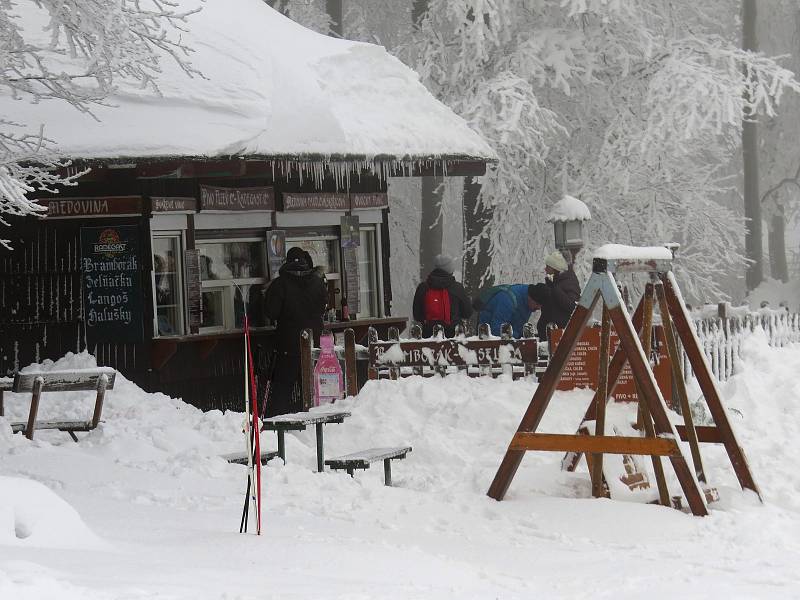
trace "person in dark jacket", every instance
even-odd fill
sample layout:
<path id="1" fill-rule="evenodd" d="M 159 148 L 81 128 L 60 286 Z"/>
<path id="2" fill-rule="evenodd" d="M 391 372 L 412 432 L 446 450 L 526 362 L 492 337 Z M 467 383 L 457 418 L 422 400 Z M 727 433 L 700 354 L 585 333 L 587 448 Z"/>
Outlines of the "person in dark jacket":
<path id="1" fill-rule="evenodd" d="M 423 332 L 423 337 L 432 337 L 435 324 L 443 325 L 445 337 L 453 337 L 455 333 L 455 326 L 463 319 L 468 319 L 472 313 L 470 300 L 462 284 L 456 281 L 453 275 L 455 264 L 452 258 L 446 255 L 441 254 L 434 257 L 434 268 L 425 280 L 418 285 L 413 302 L 413 319 L 422 324 Z M 449 300 L 449 322 L 442 320 L 430 319 L 426 312 L 426 301 L 427 291 L 432 290 L 446 290 Z"/>
<path id="2" fill-rule="evenodd" d="M 551 323 L 560 328 L 564 328 L 567 324 L 581 294 L 580 284 L 573 270 L 569 268 L 566 260 L 560 252 L 556 251 L 546 257 L 545 262 L 545 286 L 546 294 L 541 294 L 541 288 L 536 288 L 540 291 L 539 302 L 542 306 L 537 328 L 540 340 L 547 340 L 547 326 Z"/>
<path id="3" fill-rule="evenodd" d="M 324 282 L 309 265 L 303 249 L 293 247 L 288 251 L 286 260 L 279 270 L 279 277 L 271 283 L 266 293 L 264 309 L 265 316 L 277 323 L 275 338 L 276 362 L 273 373 L 269 397 L 266 409 L 266 417 L 300 411 L 299 394 L 295 392 L 300 376 L 300 335 L 305 328 L 313 330 L 314 341 L 318 346 L 323 324 L 322 316 L 326 305 L 326 291 Z"/>

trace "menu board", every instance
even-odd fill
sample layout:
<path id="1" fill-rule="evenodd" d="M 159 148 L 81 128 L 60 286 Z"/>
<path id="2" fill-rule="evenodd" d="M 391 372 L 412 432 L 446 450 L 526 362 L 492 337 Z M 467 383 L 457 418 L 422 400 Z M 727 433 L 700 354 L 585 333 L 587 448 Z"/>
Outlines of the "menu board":
<path id="1" fill-rule="evenodd" d="M 192 250 L 186 250 L 184 254 L 185 258 L 186 283 L 187 293 L 187 303 L 189 322 L 189 330 L 191 334 L 198 333 L 201 322 L 202 308 L 201 280 L 200 275 L 200 249 L 194 249 Z"/>
<path id="2" fill-rule="evenodd" d="M 600 327 L 588 327 L 584 331 L 566 365 L 557 386 L 557 390 L 568 390 L 585 387 L 596 390 L 599 379 L 599 355 L 601 331 Z M 651 362 L 658 386 L 667 404 L 671 404 L 672 387 L 671 368 L 667 352 L 663 326 L 658 325 L 654 327 L 656 334 L 656 345 L 655 352 L 651 353 Z M 613 395 L 617 401 L 638 401 L 635 384 L 630 366 L 626 363 L 618 379 Z M 551 357 L 563 335 L 563 329 L 556 329 L 551 332 Z M 611 329 L 609 363 L 619 342 L 616 333 Z M 658 357 L 653 365 L 653 356 Z"/>
<path id="3" fill-rule="evenodd" d="M 110 342 L 137 342 L 143 339 L 142 289 L 139 268 L 139 247 L 138 226 L 109 226 L 105 227 L 81 227 L 81 259 L 84 319 L 88 335 Z"/>
<path id="4" fill-rule="evenodd" d="M 358 248 L 348 248 L 343 250 L 344 260 L 344 266 L 346 277 L 346 295 L 348 303 L 348 308 L 351 315 L 358 313 L 360 308 L 360 284 L 358 258 Z"/>

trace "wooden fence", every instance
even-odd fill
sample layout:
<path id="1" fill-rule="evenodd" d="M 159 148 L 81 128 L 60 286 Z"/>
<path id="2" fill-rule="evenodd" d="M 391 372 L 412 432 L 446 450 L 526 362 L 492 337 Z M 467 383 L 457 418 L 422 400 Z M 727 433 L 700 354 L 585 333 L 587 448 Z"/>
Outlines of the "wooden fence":
<path id="1" fill-rule="evenodd" d="M 715 307 L 706 307 L 692 313 L 697 335 L 713 373 L 719 381 L 726 381 L 734 372 L 735 364 L 740 358 L 747 337 L 758 330 L 764 331 L 770 347 L 783 347 L 791 343 L 800 342 L 800 314 L 766 308 L 752 311 L 745 307 L 732 307 L 727 303 L 720 303 L 716 309 L 716 315 L 712 316 Z M 684 374 L 688 377 L 691 371 L 684 355 Z"/>

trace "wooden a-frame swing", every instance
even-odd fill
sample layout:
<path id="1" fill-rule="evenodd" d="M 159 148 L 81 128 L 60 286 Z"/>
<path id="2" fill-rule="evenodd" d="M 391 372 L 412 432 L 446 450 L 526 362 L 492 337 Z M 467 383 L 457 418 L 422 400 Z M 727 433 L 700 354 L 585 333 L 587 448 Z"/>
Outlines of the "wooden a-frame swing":
<path id="1" fill-rule="evenodd" d="M 668 248 L 634 248 L 609 246 L 599 249 L 593 261 L 593 272 L 582 293 L 577 306 L 512 440 L 488 492 L 489 496 L 497 500 L 503 499 L 526 451 L 567 451 L 562 465 L 569 470 L 574 470 L 582 454 L 586 453 L 594 497 L 608 496 L 608 490 L 603 475 L 603 454 L 648 455 L 652 457 L 661 505 L 671 505 L 660 456 L 669 458 L 690 509 L 697 516 L 707 516 L 706 491 L 700 489 L 707 484 L 698 445 L 702 442 L 723 444 L 742 488 L 761 495 L 731 426 L 718 389 L 691 325 L 688 313 L 671 269 L 672 255 Z M 589 321 L 598 299 L 603 303 L 598 387 L 579 430 L 585 432 L 572 435 L 537 433 L 537 429 L 553 395 L 564 368 Z M 630 365 L 639 398 L 639 425 L 645 437 L 605 436 L 605 408 L 626 362 Z M 684 422 L 683 426 L 674 426 L 668 416 L 667 407 L 647 358 L 649 354 L 655 300 L 661 315 L 677 398 L 682 410 Z M 696 427 L 692 421 L 675 333 L 682 344 L 714 420 L 715 426 Z M 622 272 L 649 272 L 650 281 L 631 321 L 618 289 L 614 274 Z M 609 338 L 612 323 L 619 338 L 619 345 L 609 363 Z M 679 443 L 679 438 L 689 443 L 694 471 L 690 469 Z M 594 434 L 589 434 L 585 422 L 595 420 Z"/>

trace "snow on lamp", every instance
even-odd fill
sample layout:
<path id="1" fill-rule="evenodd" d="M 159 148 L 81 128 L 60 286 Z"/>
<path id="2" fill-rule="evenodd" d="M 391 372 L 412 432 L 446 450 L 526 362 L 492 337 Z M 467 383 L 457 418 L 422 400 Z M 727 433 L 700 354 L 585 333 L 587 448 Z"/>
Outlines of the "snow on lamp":
<path id="1" fill-rule="evenodd" d="M 578 199 L 565 194 L 554 206 L 547 221 L 553 223 L 554 229 L 555 247 L 562 252 L 571 265 L 574 261 L 575 257 L 584 245 L 582 223 L 591 219 L 591 214 L 585 203 Z"/>

